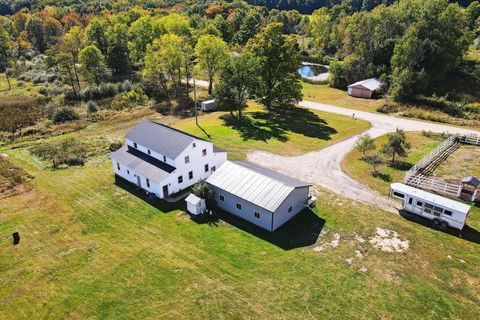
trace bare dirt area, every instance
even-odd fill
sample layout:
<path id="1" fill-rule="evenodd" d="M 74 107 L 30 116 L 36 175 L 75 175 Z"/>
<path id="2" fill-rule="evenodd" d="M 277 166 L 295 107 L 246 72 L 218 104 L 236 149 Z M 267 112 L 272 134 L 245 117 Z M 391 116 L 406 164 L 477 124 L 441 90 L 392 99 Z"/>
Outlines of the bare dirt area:
<path id="1" fill-rule="evenodd" d="M 373 190 L 348 176 L 341 168 L 341 163 L 346 154 L 354 148 L 359 135 L 357 135 L 320 150 L 294 157 L 287 157 L 275 155 L 267 152 L 255 152 L 248 154 L 247 160 L 283 173 L 309 182 L 315 185 L 319 185 L 345 197 L 358 201 L 377 206 L 386 211 L 398 213 L 399 204 L 391 199 L 381 195 Z M 373 126 L 366 132 L 374 138 L 394 131 L 398 128 L 408 131 L 429 131 L 441 133 L 457 133 L 461 134 L 472 133 L 480 134 L 479 131 L 439 124 L 394 117 L 328 105 L 306 101 L 301 101 L 300 106 L 304 107 L 338 114 L 347 115 L 370 122 Z"/>

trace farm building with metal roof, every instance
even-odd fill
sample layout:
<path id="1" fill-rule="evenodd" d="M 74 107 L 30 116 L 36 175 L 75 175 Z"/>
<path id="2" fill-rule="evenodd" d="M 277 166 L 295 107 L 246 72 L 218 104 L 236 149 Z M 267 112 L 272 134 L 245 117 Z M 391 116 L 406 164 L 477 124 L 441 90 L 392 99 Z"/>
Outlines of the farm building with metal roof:
<path id="1" fill-rule="evenodd" d="M 273 231 L 295 216 L 307 206 L 310 184 L 253 164 L 245 161 L 227 161 L 206 180 L 214 192 L 217 205 L 222 209 L 255 224 L 269 231 Z"/>

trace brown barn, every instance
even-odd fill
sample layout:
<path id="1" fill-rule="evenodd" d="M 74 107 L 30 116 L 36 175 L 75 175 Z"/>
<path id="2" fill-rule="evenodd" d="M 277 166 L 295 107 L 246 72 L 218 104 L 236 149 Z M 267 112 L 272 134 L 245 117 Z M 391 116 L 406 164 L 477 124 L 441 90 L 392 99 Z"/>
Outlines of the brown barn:
<path id="1" fill-rule="evenodd" d="M 352 84 L 348 86 L 348 93 L 350 96 L 370 99 L 371 98 L 374 91 L 380 89 L 381 85 L 382 87 L 382 82 L 374 78 L 363 80 L 362 80 Z"/>

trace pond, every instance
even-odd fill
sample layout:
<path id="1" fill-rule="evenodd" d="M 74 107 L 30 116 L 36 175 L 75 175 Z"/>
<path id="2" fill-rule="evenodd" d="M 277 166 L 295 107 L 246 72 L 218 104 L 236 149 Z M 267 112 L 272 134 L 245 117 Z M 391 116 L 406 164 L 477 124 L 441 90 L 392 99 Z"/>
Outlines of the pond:
<path id="1" fill-rule="evenodd" d="M 325 66 L 304 64 L 298 70 L 299 74 L 303 77 L 309 78 L 311 77 L 315 77 L 319 75 L 324 73 L 328 73 L 329 70 Z"/>

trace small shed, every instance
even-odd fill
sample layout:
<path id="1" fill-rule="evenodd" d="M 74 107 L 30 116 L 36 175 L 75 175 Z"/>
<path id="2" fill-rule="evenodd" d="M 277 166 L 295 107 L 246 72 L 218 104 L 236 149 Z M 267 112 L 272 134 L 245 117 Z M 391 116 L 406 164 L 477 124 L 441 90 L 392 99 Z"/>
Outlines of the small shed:
<path id="1" fill-rule="evenodd" d="M 462 186 L 460 194 L 460 198 L 464 200 L 469 201 L 475 202 L 476 201 L 480 201 L 480 192 L 479 188 L 480 184 L 480 180 L 477 178 L 473 176 L 469 176 L 462 179 Z"/>
<path id="2" fill-rule="evenodd" d="M 377 79 L 376 78 L 372 78 L 370 79 L 362 80 L 354 83 L 348 86 L 348 93 L 350 96 L 370 99 L 375 91 L 381 88 L 381 87 L 383 83 Z"/>
<path id="3" fill-rule="evenodd" d="M 201 102 L 201 110 L 204 111 L 212 111 L 216 110 L 216 102 L 213 98 L 212 100 L 209 100 Z"/>
<path id="4" fill-rule="evenodd" d="M 200 198 L 193 194 L 190 194 L 185 200 L 187 204 L 187 211 L 194 215 L 203 214 L 206 210 L 206 204 L 204 199 Z"/>

